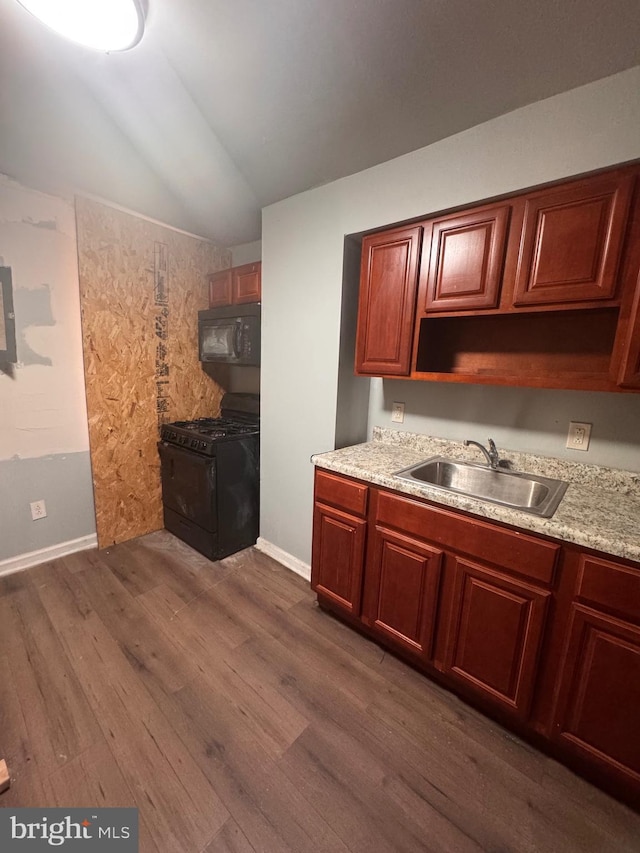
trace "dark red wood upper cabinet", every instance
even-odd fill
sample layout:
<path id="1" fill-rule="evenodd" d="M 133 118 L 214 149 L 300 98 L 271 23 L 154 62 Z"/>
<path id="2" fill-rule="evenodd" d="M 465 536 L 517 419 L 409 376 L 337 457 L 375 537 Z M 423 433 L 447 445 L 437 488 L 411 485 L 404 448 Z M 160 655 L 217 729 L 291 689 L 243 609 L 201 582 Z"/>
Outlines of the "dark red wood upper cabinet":
<path id="1" fill-rule="evenodd" d="M 551 593 L 491 568 L 455 557 L 455 577 L 451 616 L 445 656 L 445 673 L 466 687 L 517 719 L 526 719 L 529 714 L 537 670 L 537 661 L 545 623 L 547 606 Z"/>
<path id="2" fill-rule="evenodd" d="M 510 205 L 479 208 L 463 214 L 459 213 L 434 220 L 426 231 L 422 254 L 421 276 L 426 279 L 423 311 L 428 312 L 494 308 L 498 306 L 510 212 Z"/>
<path id="3" fill-rule="evenodd" d="M 232 269 L 232 294 L 233 304 L 255 303 L 261 301 L 261 263 L 257 262 L 236 267 Z"/>
<path id="4" fill-rule="evenodd" d="M 209 307 L 218 307 L 232 304 L 232 273 L 231 269 L 227 269 L 209 276 Z"/>
<path id="5" fill-rule="evenodd" d="M 417 226 L 387 231 L 364 238 L 362 248 L 358 320 L 356 340 L 356 372 L 371 375 L 409 375 L 410 369 L 417 285 L 419 253 L 422 227 Z"/>
<path id="6" fill-rule="evenodd" d="M 443 552 L 411 537 L 377 526 L 372 533 L 372 555 L 367 567 L 365 598 L 363 604 L 363 621 L 374 630 L 413 655 L 425 660 L 431 660 Z"/>
<path id="7" fill-rule="evenodd" d="M 596 300 L 613 300 L 616 295 L 617 275 L 635 176 L 628 173 L 612 172 L 525 195 L 524 223 L 521 238 L 514 294 L 514 306 L 574 304 Z"/>

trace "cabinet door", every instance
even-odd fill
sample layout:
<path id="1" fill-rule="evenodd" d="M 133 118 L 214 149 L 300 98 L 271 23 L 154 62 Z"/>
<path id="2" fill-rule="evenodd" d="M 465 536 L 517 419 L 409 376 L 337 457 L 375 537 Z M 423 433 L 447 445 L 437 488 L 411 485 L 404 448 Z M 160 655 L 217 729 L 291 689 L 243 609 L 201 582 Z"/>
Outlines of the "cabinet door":
<path id="1" fill-rule="evenodd" d="M 314 591 L 327 597 L 334 604 L 347 613 L 356 616 L 360 614 L 361 594 L 366 526 L 366 520 L 357 518 L 349 514 L 316 502 L 314 509 L 311 587 Z"/>
<path id="2" fill-rule="evenodd" d="M 209 307 L 216 307 L 232 305 L 232 270 L 228 269 L 209 276 Z"/>
<path id="3" fill-rule="evenodd" d="M 613 173 L 530 194 L 525 197 L 525 210 L 514 296 L 515 306 L 566 304 L 570 306 L 577 303 L 611 299 L 615 296 L 618 267 L 625 232 L 634 176 Z"/>
<path id="4" fill-rule="evenodd" d="M 432 223 L 430 242 L 426 238 L 423 249 L 422 274 L 427 276 L 424 308 L 427 312 L 493 308 L 498 306 L 510 209 L 509 205 L 480 209 L 464 214 L 456 214 L 436 220 Z"/>
<path id="5" fill-rule="evenodd" d="M 232 287 L 234 304 L 252 303 L 261 301 L 261 263 L 253 263 L 233 268 Z"/>
<path id="6" fill-rule="evenodd" d="M 636 785 L 640 784 L 640 628 L 624 621 L 582 605 L 573 603 L 568 644 L 559 681 L 560 689 L 553 730 L 555 738 L 591 761 L 619 774 Z"/>
<path id="7" fill-rule="evenodd" d="M 378 526 L 373 533 L 373 552 L 367 568 L 363 614 L 363 621 L 378 632 L 414 655 L 427 660 L 431 657 L 443 552 L 422 542 Z"/>
<path id="8" fill-rule="evenodd" d="M 479 565 L 456 557 L 453 599 L 445 659 L 445 671 L 456 680 L 518 719 L 524 719 L 528 716 L 536 674 L 536 666 L 550 593 L 488 567 Z"/>
<path id="9" fill-rule="evenodd" d="M 397 229 L 364 238 L 362 248 L 358 322 L 356 341 L 356 372 L 378 375 L 409 375 L 416 298 L 419 252 L 422 229 L 417 227 Z"/>

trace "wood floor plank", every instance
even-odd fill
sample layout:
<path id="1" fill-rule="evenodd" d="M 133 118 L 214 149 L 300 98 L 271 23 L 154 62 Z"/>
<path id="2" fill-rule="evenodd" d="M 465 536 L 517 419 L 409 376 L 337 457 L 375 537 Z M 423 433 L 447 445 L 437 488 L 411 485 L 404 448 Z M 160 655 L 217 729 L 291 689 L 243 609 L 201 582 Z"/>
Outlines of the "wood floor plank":
<path id="1" fill-rule="evenodd" d="M 81 685 L 68 660 L 62 645 L 34 589 L 27 587 L 11 596 L 0 599 L 1 646 L 8 658 L 13 682 L 24 712 L 31 750 L 43 778 L 90 747 L 99 736 L 100 731 L 97 721 L 88 704 Z"/>
<path id="2" fill-rule="evenodd" d="M 238 825 L 234 820 L 230 819 L 225 824 L 210 844 L 208 845 L 203 853 L 255 853 L 256 848 L 252 846 Z"/>
<path id="3" fill-rule="evenodd" d="M 132 666 L 144 674 L 156 678 L 165 690 L 172 692 L 181 688 L 200 673 L 188 655 L 181 656 L 141 605 L 126 589 L 106 565 L 98 564 L 85 571 L 77 574 L 83 593 L 110 633 L 117 641 Z"/>
<path id="4" fill-rule="evenodd" d="M 384 769 L 373 756 L 358 748 L 357 742 L 343 734 L 338 743 L 331 743 L 321 732 L 318 724 L 313 724 L 292 746 L 280 763 L 289 777 L 311 802 L 315 802 L 330 821 L 332 826 L 353 853 L 365 853 L 373 849 L 383 853 L 416 853 L 436 850 L 424 838 L 414 819 L 401 811 L 392 799 L 387 797 L 382 787 Z M 361 779 L 367 779 L 366 787 L 362 785 Z M 314 773 L 309 773 L 309 767 L 314 767 Z"/>
<path id="5" fill-rule="evenodd" d="M 238 622 L 227 613 L 213 605 L 208 591 L 187 604 L 163 584 L 137 596 L 136 600 L 156 619 L 166 626 L 171 635 L 185 638 L 185 642 L 200 657 L 207 657 L 210 652 L 218 648 L 236 648 L 252 636 L 252 632 L 243 628 Z"/>
<path id="6" fill-rule="evenodd" d="M 134 797 L 135 802 L 159 849 L 165 851 L 200 850 L 215 836 L 229 815 L 213 789 L 172 730 L 117 643 L 94 612 L 83 615 L 78 611 L 75 589 L 82 584 L 81 573 L 72 576 L 62 567 L 56 567 L 58 583 L 39 586 L 38 591 L 53 622 L 58 625 L 61 638 L 72 664 L 83 683 L 90 705 L 97 712 L 104 736 Z"/>
<path id="7" fill-rule="evenodd" d="M 0 655 L 0 754 L 7 762 L 11 778 L 11 787 L 2 796 L 2 806 L 42 806 L 48 803 L 39 767 L 34 759 L 30 738 L 21 704 L 13 682 L 13 676 L 6 655 Z"/>
<path id="8" fill-rule="evenodd" d="M 96 547 L 88 550 L 76 552 L 68 555 L 62 558 L 63 563 L 69 572 L 74 573 L 81 571 L 85 571 L 89 566 L 102 562 L 104 552 L 99 551 Z"/>
<path id="9" fill-rule="evenodd" d="M 385 777 L 402 773 L 413 780 L 425 763 L 429 766 L 444 789 L 451 788 L 451 796 L 444 795 L 444 805 L 439 798 L 438 789 L 434 788 L 435 797 L 422 796 L 424 814 L 431 810 L 444 815 L 464 838 L 475 839 L 479 845 L 491 849 L 495 839 L 490 830 L 491 824 L 500 822 L 496 815 L 486 825 L 473 809 L 458 811 L 459 803 L 474 795 L 463 757 L 447 750 L 449 744 L 445 741 L 434 756 L 427 757 L 404 738 L 402 734 L 381 724 L 378 720 L 363 713 L 356 703 L 349 703 L 347 694 L 341 691 L 340 685 L 326 680 L 323 673 L 312 670 L 298 654 L 291 654 L 287 647 L 273 639 L 266 643 L 245 644 L 235 655 L 242 658 L 241 667 L 255 678 L 272 678 L 279 682 L 291 702 L 312 718 L 314 729 L 333 733 L 326 739 L 339 738 L 341 732 L 349 732 L 353 740 L 351 750 L 363 750 L 385 769 Z M 282 766 L 298 784 L 302 784 L 300 768 L 287 762 L 299 749 L 307 736 L 306 732 L 286 755 Z M 315 760 L 308 759 L 307 766 L 315 766 Z M 368 783 L 367 790 L 371 794 L 372 783 Z"/>
<path id="10" fill-rule="evenodd" d="M 114 757 L 104 740 L 97 744 L 49 776 L 44 784 L 48 800 L 53 807 L 76 808 L 131 807 L 134 798 Z M 139 853 L 158 853 L 158 848 L 144 819 L 139 814 Z"/>
<path id="11" fill-rule="evenodd" d="M 302 795 L 297 786 L 290 781 L 255 737 L 241 708 L 228 701 L 222 693 L 201 677 L 174 695 L 161 697 L 163 711 L 219 794 L 230 813 L 242 828 L 251 844 L 258 850 L 318 853 L 328 850 L 344 853 L 348 850 L 327 821 Z"/>
<path id="12" fill-rule="evenodd" d="M 16 572 L 0 577 L 0 597 L 11 594 L 25 588 L 29 585 L 29 575 L 25 572 Z"/>
<path id="13" fill-rule="evenodd" d="M 154 604 L 159 590 L 153 590 L 138 598 L 147 607 L 152 618 L 156 619 L 159 628 L 183 651 L 186 658 L 191 658 L 201 670 L 203 679 L 215 690 L 221 692 L 229 702 L 238 707 L 244 717 L 244 721 L 267 752 L 276 757 L 280 756 L 296 739 L 308 724 L 308 719 L 293 708 L 280 691 L 254 679 L 246 680 L 240 669 L 227 659 L 227 649 L 208 637 L 203 641 L 203 624 L 192 621 L 192 605 L 187 605 L 177 615 L 179 625 L 166 616 L 166 596 L 160 596 L 159 605 Z"/>
<path id="14" fill-rule="evenodd" d="M 77 554 L 0 580 L 0 744 L 18 778 L 0 805 L 138 805 L 144 853 L 427 853 L 605 853 L 640 853 L 640 817 L 509 733 L 318 608 L 307 583 L 252 549 L 213 564 L 164 531 L 110 549 Z M 40 689 L 54 691 L 52 714 L 47 717 Z M 54 760 L 58 751 L 68 756 L 60 765 Z"/>
<path id="15" fill-rule="evenodd" d="M 186 603 L 192 600 L 216 584 L 226 576 L 231 569 L 222 562 L 211 562 L 173 537 L 166 535 L 166 531 L 160 531 L 142 539 L 134 540 L 111 547 L 103 552 L 103 558 L 133 596 L 163 584 L 168 587 Z"/>
<path id="16" fill-rule="evenodd" d="M 130 807 L 133 797 L 130 789 L 103 737 L 99 742 L 52 774 L 45 781 L 45 788 L 48 792 L 50 800 L 60 807 L 86 808 L 93 807 Z"/>
<path id="17" fill-rule="evenodd" d="M 487 743 L 481 751 L 477 747 L 477 743 L 438 725 L 437 717 L 431 719 L 433 730 L 431 743 L 421 745 L 406 736 L 404 731 L 361 711 L 357 706 L 349 703 L 337 684 L 330 684 L 304 663 L 304 654 L 298 650 L 294 653 L 275 639 L 242 646 L 236 653 L 245 672 L 255 678 L 274 678 L 279 680 L 292 703 L 322 726 L 337 726 L 339 731 L 347 731 L 386 767 L 390 778 L 399 777 L 424 804 L 424 810 L 432 809 L 445 817 L 465 836 L 485 849 L 497 849 L 506 842 L 506 849 L 520 850 L 553 849 L 553 837 L 562 837 L 561 825 L 539 820 L 532 823 L 530 803 L 535 803 L 543 793 L 539 784 L 527 777 L 526 766 L 519 773 L 508 763 L 494 759 L 491 745 L 505 735 L 491 725 L 487 726 Z M 592 831 L 595 851 L 608 836 L 602 827 L 594 825 Z M 566 838 L 570 850 L 571 822 L 581 817 L 576 810 L 567 814 L 563 831 L 569 827 Z M 513 797 L 512 792 L 518 790 L 519 796 Z"/>
<path id="18" fill-rule="evenodd" d="M 291 577 L 284 577 L 282 571 L 282 566 L 270 557 L 254 549 L 254 547 L 230 556 L 223 561 L 224 565 L 234 571 L 235 576 L 253 587 L 260 585 L 282 609 L 288 609 L 299 603 L 309 601 L 311 595 L 309 585 L 305 580 L 297 575 L 290 573 Z"/>

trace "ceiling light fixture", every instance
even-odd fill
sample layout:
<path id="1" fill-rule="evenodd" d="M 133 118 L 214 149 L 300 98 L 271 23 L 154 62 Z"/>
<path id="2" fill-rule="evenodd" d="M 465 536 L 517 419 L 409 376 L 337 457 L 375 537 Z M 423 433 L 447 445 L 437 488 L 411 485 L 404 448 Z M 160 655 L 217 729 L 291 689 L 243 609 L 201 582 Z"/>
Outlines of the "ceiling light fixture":
<path id="1" fill-rule="evenodd" d="M 144 14 L 140 0 L 18 0 L 22 6 L 49 27 L 61 35 L 84 46 L 105 52 L 126 50 L 136 45 L 142 37 L 144 29 Z"/>

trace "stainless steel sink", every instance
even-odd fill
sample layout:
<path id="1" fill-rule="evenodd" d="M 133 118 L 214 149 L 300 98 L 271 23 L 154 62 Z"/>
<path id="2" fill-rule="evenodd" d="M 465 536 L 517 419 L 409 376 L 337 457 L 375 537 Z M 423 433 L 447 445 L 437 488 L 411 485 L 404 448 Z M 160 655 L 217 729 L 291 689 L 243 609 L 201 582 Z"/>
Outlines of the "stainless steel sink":
<path id="1" fill-rule="evenodd" d="M 566 482 L 531 474 L 492 469 L 487 466 L 463 462 L 442 457 L 434 457 L 394 473 L 395 477 L 415 483 L 424 483 L 436 488 L 465 495 L 503 505 L 543 517 L 551 517 L 556 510 L 568 486 Z"/>

